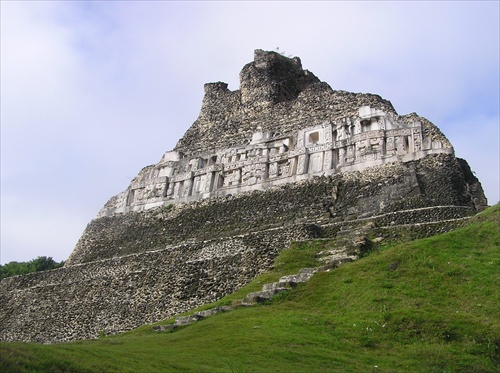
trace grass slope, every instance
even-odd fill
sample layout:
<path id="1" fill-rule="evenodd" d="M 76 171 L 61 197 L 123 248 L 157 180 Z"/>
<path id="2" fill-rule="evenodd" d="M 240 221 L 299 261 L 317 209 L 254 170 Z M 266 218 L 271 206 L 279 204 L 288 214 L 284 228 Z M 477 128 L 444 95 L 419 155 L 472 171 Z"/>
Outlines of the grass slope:
<path id="1" fill-rule="evenodd" d="M 171 333 L 156 333 L 148 325 L 121 335 L 104 337 L 98 340 L 49 345 L 14 343 L 1 343 L 1 372 L 355 372 L 498 372 L 500 367 L 500 322 L 499 318 L 500 294 L 498 285 L 500 281 L 500 209 L 498 205 L 476 216 L 469 226 L 446 234 L 381 249 L 363 259 L 329 272 L 318 273 L 307 283 L 287 293 L 282 293 L 269 304 L 239 309 L 216 315 Z M 280 254 L 273 271 L 260 277 L 236 294 L 222 300 L 217 304 L 226 304 L 285 274 L 293 273 L 303 267 L 314 265 L 314 254 L 329 243 L 321 241 L 296 246 Z"/>

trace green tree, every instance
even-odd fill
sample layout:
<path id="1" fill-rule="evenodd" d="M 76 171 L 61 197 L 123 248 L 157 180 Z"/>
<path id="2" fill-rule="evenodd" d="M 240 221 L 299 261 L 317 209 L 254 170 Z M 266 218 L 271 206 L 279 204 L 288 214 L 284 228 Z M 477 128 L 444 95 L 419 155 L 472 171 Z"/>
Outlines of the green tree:
<path id="1" fill-rule="evenodd" d="M 52 257 L 41 256 L 37 258 L 27 262 L 19 262 L 13 261 L 0 266 L 0 279 L 17 275 L 53 269 L 61 267 L 64 265 L 64 261 L 58 262 L 54 261 Z"/>

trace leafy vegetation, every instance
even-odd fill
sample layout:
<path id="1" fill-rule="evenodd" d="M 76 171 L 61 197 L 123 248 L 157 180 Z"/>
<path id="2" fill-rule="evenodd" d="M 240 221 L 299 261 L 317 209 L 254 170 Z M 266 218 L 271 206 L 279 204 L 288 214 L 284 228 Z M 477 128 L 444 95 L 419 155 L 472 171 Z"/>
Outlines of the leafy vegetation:
<path id="1" fill-rule="evenodd" d="M 1 372 L 303 372 L 498 372 L 500 367 L 500 322 L 498 313 L 500 294 L 500 209 L 498 205 L 476 216 L 469 226 L 438 236 L 383 248 L 360 260 L 331 271 L 316 274 L 311 280 L 264 305 L 238 309 L 210 317 L 170 333 L 156 333 L 148 325 L 120 335 L 103 337 L 97 340 L 47 345 L 20 343 L 1 343 Z M 292 273 L 303 267 L 314 265 L 315 256 L 328 242 L 318 241 L 296 245 L 279 256 L 272 272 L 260 276 L 243 291 L 221 300 L 218 304 L 227 304 L 283 274 Z"/>
<path id="2" fill-rule="evenodd" d="M 41 256 L 37 258 L 27 262 L 19 262 L 13 261 L 0 266 L 0 279 L 17 275 L 25 274 L 35 272 L 48 270 L 58 268 L 64 266 L 64 260 L 59 263 L 56 262 L 50 257 Z"/>

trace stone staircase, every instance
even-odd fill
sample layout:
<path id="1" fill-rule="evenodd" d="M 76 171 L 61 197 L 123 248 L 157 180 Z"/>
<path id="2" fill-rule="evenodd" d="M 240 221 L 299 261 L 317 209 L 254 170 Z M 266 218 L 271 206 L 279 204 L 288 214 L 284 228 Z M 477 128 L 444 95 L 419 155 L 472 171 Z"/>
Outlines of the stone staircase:
<path id="1" fill-rule="evenodd" d="M 333 224 L 322 224 L 318 221 L 322 228 L 329 227 L 330 231 L 326 235 L 334 238 L 320 238 L 316 240 L 331 241 L 331 248 L 317 254 L 318 259 L 323 265 L 319 267 L 302 269 L 296 274 L 281 277 L 277 282 L 264 284 L 261 291 L 249 293 L 244 299 L 235 302 L 230 306 L 223 306 L 197 312 L 188 316 L 180 316 L 175 319 L 174 324 L 153 326 L 153 331 L 172 331 L 181 326 L 188 325 L 217 313 L 229 311 L 239 307 L 251 306 L 270 301 L 277 295 L 283 292 L 288 291 L 310 280 L 318 272 L 329 271 L 346 263 L 357 260 L 369 251 L 376 247 L 378 243 L 393 236 L 390 232 L 399 229 L 407 228 L 413 230 L 419 229 L 423 230 L 421 236 L 425 237 L 452 230 L 461 225 L 471 217 L 464 217 L 457 213 L 458 217 L 445 214 L 448 206 L 438 206 L 431 208 L 422 208 L 387 214 L 345 222 L 341 225 Z M 421 222 L 395 225 L 394 222 L 398 214 L 408 214 L 408 222 L 416 220 Z M 428 214 L 434 210 L 445 211 L 436 219 L 429 219 Z M 412 214 L 424 214 L 424 219 L 417 219 Z M 421 238 L 417 235 L 411 239 Z"/>
<path id="2" fill-rule="evenodd" d="M 320 270 L 320 268 L 304 268 L 297 274 L 285 276 L 281 277 L 278 282 L 270 283 L 263 285 L 262 291 L 249 293 L 244 299 L 237 303 L 237 305 L 244 306 L 251 306 L 258 303 L 263 303 L 272 300 L 273 297 L 285 291 L 295 288 L 298 284 L 306 282 L 310 280 L 314 274 Z"/>
<path id="3" fill-rule="evenodd" d="M 337 232 L 331 249 L 323 251 L 318 254 L 319 261 L 323 262 L 327 265 L 333 266 L 356 260 L 361 256 L 373 248 L 374 242 L 369 238 L 375 227 L 375 225 L 371 222 L 357 227 L 352 227 L 346 226 Z"/>
<path id="4" fill-rule="evenodd" d="M 230 306 L 223 306 L 193 313 L 192 315 L 176 317 L 173 324 L 153 326 L 153 330 L 159 332 L 173 331 L 182 326 L 188 325 L 218 313 L 225 312 L 241 307 L 246 307 L 270 301 L 277 295 L 283 292 L 288 291 L 296 287 L 300 284 L 308 281 L 318 272 L 329 271 L 346 263 L 359 259 L 360 255 L 372 248 L 372 243 L 368 237 L 374 226 L 371 222 L 360 227 L 352 228 L 346 228 L 338 232 L 334 240 L 329 239 L 332 243 L 332 249 L 326 250 L 318 253 L 318 260 L 324 263 L 323 266 L 312 268 L 302 268 L 299 273 L 281 277 L 277 282 L 264 284 L 261 291 L 249 293 L 244 299 L 235 302 Z"/>
<path id="5" fill-rule="evenodd" d="M 308 281 L 318 272 L 329 271 L 349 262 L 355 261 L 374 247 L 387 235 L 385 231 L 407 225 L 391 226 L 377 226 L 374 222 L 367 219 L 363 225 L 355 224 L 343 225 L 333 238 L 318 239 L 331 241 L 331 248 L 317 254 L 318 260 L 324 264 L 320 267 L 300 269 L 299 273 L 281 277 L 277 282 L 264 284 L 261 291 L 249 293 L 244 299 L 235 302 L 230 306 L 222 306 L 202 311 L 186 316 L 180 316 L 175 318 L 174 324 L 153 326 L 153 330 L 158 332 L 173 331 L 179 327 L 188 325 L 200 320 L 218 313 L 225 312 L 241 307 L 246 307 L 271 301 L 276 295 L 293 289 L 299 285 Z M 456 225 L 469 218 L 461 218 L 440 220 L 423 223 L 408 224 L 408 226 L 428 226 L 451 223 L 440 230 L 445 231 L 452 230 Z M 420 209 L 415 211 L 426 210 Z"/>
<path id="6" fill-rule="evenodd" d="M 222 307 L 217 307 L 207 310 L 196 312 L 194 314 L 186 316 L 180 316 L 175 318 L 174 324 L 162 325 L 157 326 L 153 326 L 153 331 L 162 332 L 169 331 L 173 331 L 179 327 L 188 325 L 207 317 L 214 315 L 214 314 L 229 311 L 235 308 L 232 306 L 220 306 Z"/>

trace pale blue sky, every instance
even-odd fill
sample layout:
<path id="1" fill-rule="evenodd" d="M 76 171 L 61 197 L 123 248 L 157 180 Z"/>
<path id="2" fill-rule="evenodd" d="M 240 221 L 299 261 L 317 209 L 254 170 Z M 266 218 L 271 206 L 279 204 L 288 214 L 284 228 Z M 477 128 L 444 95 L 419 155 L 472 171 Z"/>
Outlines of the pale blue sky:
<path id="1" fill-rule="evenodd" d="M 204 82 L 226 81 L 231 89 L 238 89 L 239 73 L 243 65 L 253 60 L 253 49 L 278 50 L 301 58 L 303 66 L 335 89 L 378 94 L 391 101 L 400 115 L 415 112 L 436 124 L 451 141 L 458 156 L 467 159 L 481 181 L 491 205 L 500 200 L 499 179 L 499 5 L 498 1 L 424 2 L 225 2 L 119 1 L 87 2 L 1 1 L 1 263 L 29 260 L 44 255 L 59 261 L 68 257 L 86 226 L 110 197 L 124 190 L 143 166 L 156 163 L 166 151 L 171 149 L 196 118 L 200 110 Z"/>

